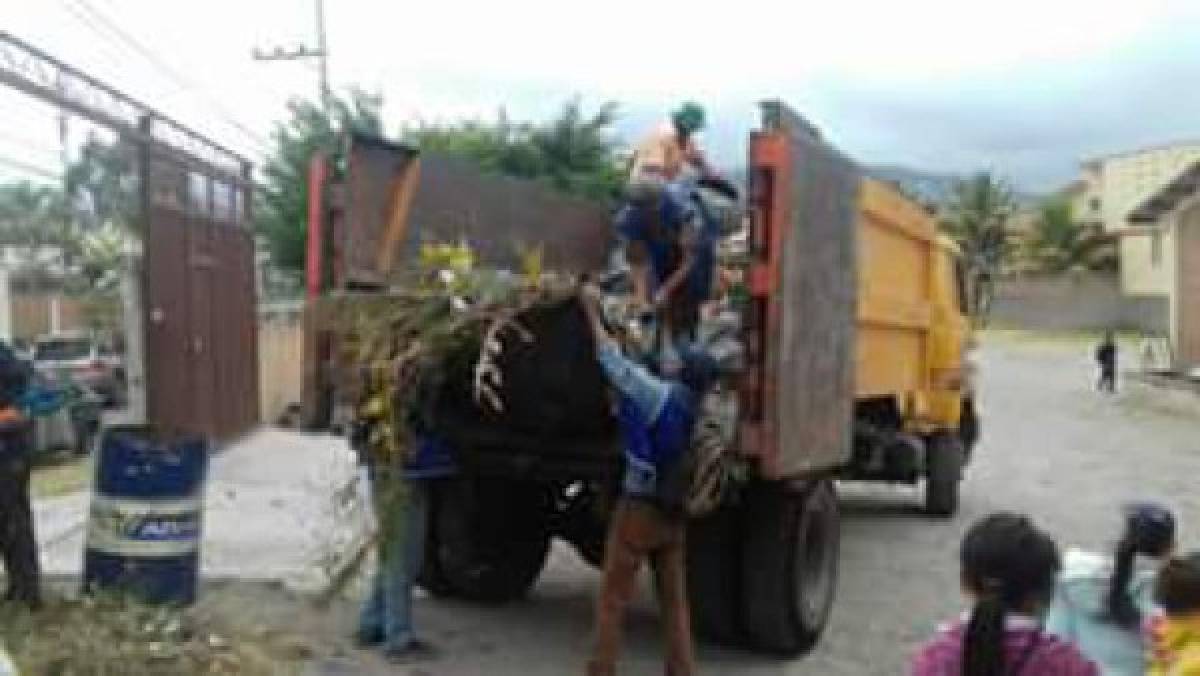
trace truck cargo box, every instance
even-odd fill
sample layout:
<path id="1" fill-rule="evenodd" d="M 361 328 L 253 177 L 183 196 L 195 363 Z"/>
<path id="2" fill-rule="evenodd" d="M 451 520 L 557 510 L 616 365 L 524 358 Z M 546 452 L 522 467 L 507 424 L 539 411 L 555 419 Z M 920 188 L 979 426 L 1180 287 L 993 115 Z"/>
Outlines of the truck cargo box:
<path id="1" fill-rule="evenodd" d="M 610 213 L 604 204 L 564 194 L 540 183 L 487 173 L 469 161 L 432 152 L 417 152 L 414 148 L 363 135 L 352 135 L 346 158 L 346 175 L 342 187 L 344 207 L 332 227 L 334 288 L 381 286 L 413 260 L 423 242 L 452 243 L 468 241 L 484 266 L 517 269 L 521 247 L 541 246 L 546 269 L 580 272 L 601 269 L 611 242 Z"/>

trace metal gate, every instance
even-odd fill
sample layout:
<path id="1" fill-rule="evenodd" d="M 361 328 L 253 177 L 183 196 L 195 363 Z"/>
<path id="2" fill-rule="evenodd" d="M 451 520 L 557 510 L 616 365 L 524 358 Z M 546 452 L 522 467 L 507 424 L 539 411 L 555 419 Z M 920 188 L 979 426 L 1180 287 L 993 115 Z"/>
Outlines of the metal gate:
<path id="1" fill-rule="evenodd" d="M 0 30 L 0 82 L 119 133 L 121 141 L 137 148 L 141 207 L 137 224 L 142 246 L 140 305 L 135 310 L 141 330 L 130 330 L 144 347 L 140 352 L 145 371 L 145 413 L 147 420 L 168 434 L 202 434 L 216 441 L 228 441 L 252 429 L 258 420 L 258 361 L 253 237 L 250 228 L 250 164 L 235 153 L 140 102 Z"/>
<path id="2" fill-rule="evenodd" d="M 213 167 L 191 161 L 160 144 L 148 144 L 143 147 L 146 165 L 144 285 L 148 418 L 164 429 L 203 434 L 217 440 L 229 440 L 254 427 L 258 417 L 258 375 L 253 240 L 248 224 L 250 188 L 245 180 Z"/>

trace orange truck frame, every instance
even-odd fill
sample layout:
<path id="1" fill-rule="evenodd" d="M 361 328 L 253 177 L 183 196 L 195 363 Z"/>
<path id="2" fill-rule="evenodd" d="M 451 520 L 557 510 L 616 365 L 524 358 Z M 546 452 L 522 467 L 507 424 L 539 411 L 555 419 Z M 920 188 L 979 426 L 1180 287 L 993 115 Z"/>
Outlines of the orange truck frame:
<path id="1" fill-rule="evenodd" d="M 746 367 L 740 388 L 737 449 L 752 471 L 734 499 L 689 526 L 688 573 L 694 625 L 705 637 L 773 654 L 796 655 L 813 647 L 823 630 L 835 597 L 839 550 L 838 479 L 924 484 L 924 504 L 929 513 L 945 517 L 957 510 L 959 477 L 979 430 L 964 355 L 969 340 L 954 247 L 938 235 L 935 221 L 924 209 L 885 184 L 863 178 L 857 166 L 825 141 L 811 125 L 778 102 L 763 105 L 763 125 L 749 140 L 749 300 L 742 310 Z M 594 451 L 583 452 L 583 440 L 510 438 L 490 442 L 480 423 L 458 425 L 466 472 L 435 494 L 423 583 L 432 593 L 486 601 L 515 599 L 534 584 L 546 560 L 551 537 L 566 539 L 592 564 L 600 564 L 611 494 L 622 458 L 615 435 L 604 436 Z M 373 141 L 351 146 L 342 215 L 324 236 L 333 243 L 336 288 L 368 288 L 387 275 L 380 259 L 405 264 L 426 232 L 457 242 L 454 224 L 470 223 L 467 238 L 485 265 L 511 266 L 508 242 L 517 237 L 531 245 L 530 214 L 511 211 L 532 202 L 556 213 L 556 229 L 543 242 L 551 267 L 593 271 L 601 265 L 610 225 L 605 214 L 535 192 L 532 185 L 483 177 L 429 155 L 418 178 L 412 178 L 416 150 Z M 602 378 L 579 369 L 577 379 L 603 389 Z M 475 200 L 501 194 L 504 210 Z M 470 219 L 439 217 L 458 208 Z M 605 411 L 601 391 L 591 404 Z"/>

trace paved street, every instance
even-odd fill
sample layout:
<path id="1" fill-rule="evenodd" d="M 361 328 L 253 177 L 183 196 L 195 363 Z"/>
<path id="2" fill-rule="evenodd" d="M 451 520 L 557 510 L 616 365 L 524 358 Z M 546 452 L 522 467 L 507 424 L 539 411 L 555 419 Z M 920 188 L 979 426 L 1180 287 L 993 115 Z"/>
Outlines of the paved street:
<path id="1" fill-rule="evenodd" d="M 987 345 L 982 358 L 984 438 L 966 484 L 961 516 L 950 522 L 931 521 L 915 512 L 915 492 L 906 488 L 843 486 L 844 528 L 840 586 L 832 623 L 818 649 L 804 660 L 784 662 L 707 648 L 700 651 L 705 674 L 808 674 L 858 676 L 903 674 L 908 654 L 941 620 L 959 612 L 956 552 L 961 534 L 974 519 L 995 509 L 1030 512 L 1065 544 L 1104 548 L 1118 527 L 1117 506 L 1131 498 L 1161 499 L 1180 511 L 1186 542 L 1200 542 L 1194 530 L 1200 521 L 1200 492 L 1193 490 L 1200 457 L 1200 406 L 1191 394 L 1134 387 L 1112 399 L 1091 392 L 1090 347 L 1081 343 L 1042 343 L 1004 339 Z M 418 615 L 449 657 L 411 673 L 559 675 L 575 671 L 585 653 L 592 595 L 599 577 L 562 548 L 527 601 L 497 610 L 430 602 L 420 604 Z M 631 620 L 625 674 L 660 674 L 658 633 L 648 589 Z M 353 606 L 344 604 L 338 611 L 348 629 Z"/>

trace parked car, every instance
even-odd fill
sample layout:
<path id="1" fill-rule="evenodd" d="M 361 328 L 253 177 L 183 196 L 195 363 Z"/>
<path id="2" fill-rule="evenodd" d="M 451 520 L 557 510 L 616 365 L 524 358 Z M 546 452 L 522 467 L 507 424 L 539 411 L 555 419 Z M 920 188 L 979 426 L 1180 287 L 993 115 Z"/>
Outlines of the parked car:
<path id="1" fill-rule="evenodd" d="M 35 370 L 49 382 L 77 383 L 100 396 L 106 407 L 122 406 L 126 399 L 126 384 L 123 358 L 116 350 L 110 349 L 85 332 L 70 332 L 49 335 L 38 338 L 33 347 L 33 359 Z"/>

